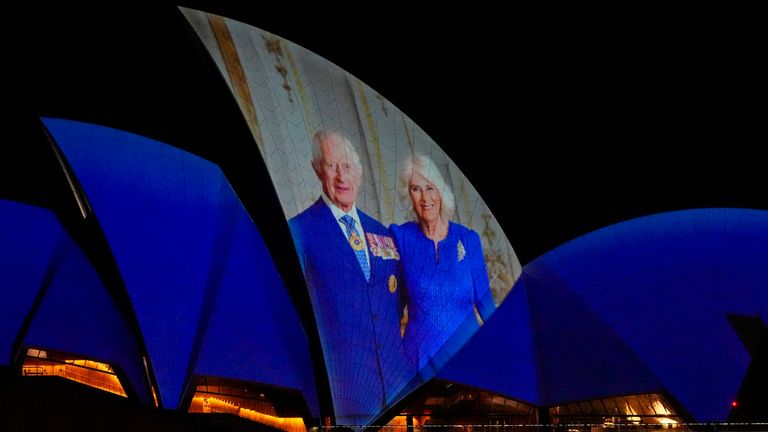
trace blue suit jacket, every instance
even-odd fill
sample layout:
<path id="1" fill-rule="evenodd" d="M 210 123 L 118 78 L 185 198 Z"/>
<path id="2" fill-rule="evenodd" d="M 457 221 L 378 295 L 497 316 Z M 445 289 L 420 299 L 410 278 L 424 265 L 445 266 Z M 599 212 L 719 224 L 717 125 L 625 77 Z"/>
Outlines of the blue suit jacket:
<path id="1" fill-rule="evenodd" d="M 383 258 L 374 254 L 368 241 L 368 250 L 371 272 L 368 282 L 353 251 L 327 204 L 320 198 L 314 204 L 292 219 L 289 223 L 313 304 L 327 366 L 337 421 L 343 424 L 367 424 L 391 404 L 415 373 L 415 368 L 405 356 L 399 322 L 403 305 L 397 271 L 397 260 Z M 391 234 L 382 224 L 358 210 L 363 232 L 392 238 Z"/>

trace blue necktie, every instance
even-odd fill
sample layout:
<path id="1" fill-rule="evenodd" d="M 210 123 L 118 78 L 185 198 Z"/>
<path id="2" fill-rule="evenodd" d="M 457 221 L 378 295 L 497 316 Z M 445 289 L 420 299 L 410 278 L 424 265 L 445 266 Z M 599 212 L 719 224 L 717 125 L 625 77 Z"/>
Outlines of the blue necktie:
<path id="1" fill-rule="evenodd" d="M 340 218 L 341 222 L 345 225 L 348 239 L 351 246 L 364 273 L 366 280 L 369 280 L 370 276 L 370 266 L 367 260 L 365 246 L 361 237 L 360 236 L 358 231 L 355 226 L 355 220 L 349 215 L 345 215 Z"/>

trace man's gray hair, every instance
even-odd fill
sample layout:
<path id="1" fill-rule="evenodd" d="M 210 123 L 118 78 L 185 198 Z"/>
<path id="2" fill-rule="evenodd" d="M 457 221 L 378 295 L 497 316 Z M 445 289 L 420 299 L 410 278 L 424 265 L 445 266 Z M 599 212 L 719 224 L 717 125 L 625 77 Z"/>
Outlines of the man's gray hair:
<path id="1" fill-rule="evenodd" d="M 409 192 L 410 180 L 414 173 L 419 173 L 437 188 L 442 200 L 440 213 L 444 220 L 448 220 L 453 216 L 455 209 L 455 200 L 454 195 L 451 189 L 446 183 L 437 165 L 429 158 L 429 157 L 417 153 L 408 156 L 403 160 L 398 186 L 398 195 L 403 208 L 407 210 L 411 218 L 415 220 L 417 219 Z"/>
<path id="2" fill-rule="evenodd" d="M 321 148 L 323 142 L 332 140 L 336 140 L 343 143 L 348 153 L 352 155 L 352 161 L 357 168 L 361 170 L 362 168 L 359 155 L 349 140 L 343 134 L 327 129 L 321 129 L 314 134 L 312 138 L 311 148 L 312 156 L 312 165 L 315 170 L 322 168 L 321 165 L 323 156 Z"/>

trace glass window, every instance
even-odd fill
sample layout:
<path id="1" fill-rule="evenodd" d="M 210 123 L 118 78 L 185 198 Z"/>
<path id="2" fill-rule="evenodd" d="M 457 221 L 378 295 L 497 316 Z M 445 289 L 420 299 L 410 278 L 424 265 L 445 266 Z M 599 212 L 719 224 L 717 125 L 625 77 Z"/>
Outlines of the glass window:
<path id="1" fill-rule="evenodd" d="M 221 413 L 234 415 L 287 432 L 307 432 L 302 418 L 298 414 L 301 404 L 300 397 L 279 389 L 252 383 L 213 377 L 195 377 L 196 382 L 195 389 L 188 411 L 195 413 Z M 290 413 L 291 417 L 282 417 L 277 415 L 278 409 L 282 412 Z"/>
<path id="2" fill-rule="evenodd" d="M 62 378 L 125 397 L 127 396 L 118 378 L 109 364 L 86 359 L 79 358 L 75 355 L 42 350 L 32 348 L 27 350 L 27 355 L 22 366 L 22 376 L 56 376 Z"/>
<path id="3" fill-rule="evenodd" d="M 599 400 L 595 400 L 591 401 L 591 402 L 593 413 L 597 414 L 604 415 L 608 414 L 608 412 L 603 404 L 601 400 L 597 399 Z"/>
<path id="4" fill-rule="evenodd" d="M 594 414 L 594 413 L 589 403 L 590 402 L 582 402 L 578 405 L 582 414 Z"/>
<path id="5" fill-rule="evenodd" d="M 620 414 L 615 398 L 611 398 L 609 399 L 603 399 L 602 401 L 606 408 L 608 414 L 612 415 L 616 415 Z"/>
<path id="6" fill-rule="evenodd" d="M 641 394 L 585 401 L 561 406 L 551 407 L 549 411 L 553 423 L 569 422 L 586 424 L 604 421 L 608 424 L 648 424 L 677 427 L 682 421 L 665 403 L 663 398 L 657 394 Z M 603 416 L 603 420 L 597 419 Z"/>

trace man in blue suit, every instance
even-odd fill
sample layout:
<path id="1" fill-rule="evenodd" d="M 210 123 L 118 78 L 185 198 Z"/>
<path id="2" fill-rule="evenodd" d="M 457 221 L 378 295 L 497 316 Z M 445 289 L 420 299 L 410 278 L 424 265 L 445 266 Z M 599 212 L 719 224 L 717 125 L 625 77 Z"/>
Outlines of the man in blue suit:
<path id="1" fill-rule="evenodd" d="M 313 204 L 288 222 L 295 242 L 313 304 L 327 366 L 336 416 L 339 424 L 356 425 L 367 424 L 392 404 L 413 374 L 413 368 L 407 364 L 400 333 L 400 321 L 403 305 L 397 273 L 398 252 L 388 230 L 380 223 L 356 208 L 355 201 L 361 184 L 362 170 L 359 157 L 348 139 L 335 132 L 324 130 L 314 135 L 312 146 L 312 166 L 322 185 L 323 195 Z"/>

